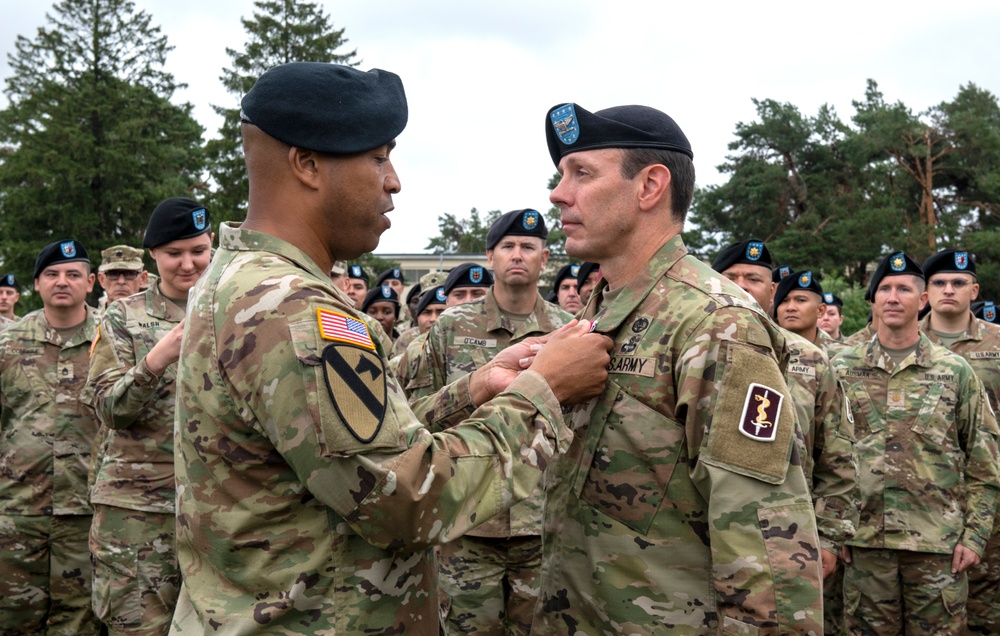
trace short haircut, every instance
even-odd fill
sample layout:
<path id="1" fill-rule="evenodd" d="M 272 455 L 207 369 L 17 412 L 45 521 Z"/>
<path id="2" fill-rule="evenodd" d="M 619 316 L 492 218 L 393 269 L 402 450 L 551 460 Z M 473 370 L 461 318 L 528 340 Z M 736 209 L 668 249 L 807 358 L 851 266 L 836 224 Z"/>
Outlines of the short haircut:
<path id="1" fill-rule="evenodd" d="M 679 152 L 661 149 L 649 148 L 622 148 L 623 154 L 621 165 L 621 174 L 626 179 L 632 179 L 643 169 L 652 165 L 664 165 L 671 173 L 671 211 L 675 220 L 683 223 L 693 198 L 695 182 L 695 170 L 693 162 L 687 155 Z"/>

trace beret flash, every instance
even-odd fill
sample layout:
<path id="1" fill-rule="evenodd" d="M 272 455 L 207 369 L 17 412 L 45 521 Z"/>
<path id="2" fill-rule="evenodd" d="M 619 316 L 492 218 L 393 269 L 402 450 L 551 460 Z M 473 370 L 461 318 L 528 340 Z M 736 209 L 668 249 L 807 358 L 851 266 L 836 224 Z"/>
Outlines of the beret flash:
<path id="1" fill-rule="evenodd" d="M 565 279 L 577 280 L 577 276 L 582 266 L 575 264 L 566 264 L 558 270 L 552 288 L 552 293 L 557 295 L 561 282 Z"/>
<path id="2" fill-rule="evenodd" d="M 210 213 L 206 207 L 193 199 L 181 197 L 173 197 L 165 200 L 156 206 L 151 216 L 144 235 L 143 246 L 147 248 L 155 248 L 170 242 L 194 237 L 211 231 Z"/>
<path id="3" fill-rule="evenodd" d="M 20 289 L 18 283 L 14 275 L 10 273 L 0 276 L 0 287 L 8 287 L 16 289 Z"/>
<path id="4" fill-rule="evenodd" d="M 401 80 L 396 74 L 378 68 L 365 72 L 347 66 L 314 62 L 293 62 L 271 68 L 260 77 L 241 102 L 241 119 L 256 126 L 272 137 L 292 146 L 330 154 L 353 154 L 378 148 L 394 140 L 407 124 L 408 108 Z"/>
<path id="5" fill-rule="evenodd" d="M 964 251 L 953 248 L 947 248 L 932 255 L 925 260 L 922 269 L 924 276 L 928 279 L 936 273 L 967 273 L 976 277 L 976 268 L 975 261 L 968 251 Z"/>
<path id="6" fill-rule="evenodd" d="M 786 265 L 787 266 L 780 266 L 772 269 L 772 283 L 779 283 L 785 278 L 791 275 L 793 271 L 791 267 Z"/>
<path id="7" fill-rule="evenodd" d="M 889 276 L 904 275 L 913 275 L 925 280 L 922 267 L 902 251 L 892 253 L 881 260 L 871 277 L 865 297 L 866 300 L 873 301 L 875 293 L 882 279 Z"/>
<path id="8" fill-rule="evenodd" d="M 52 265 L 74 262 L 85 262 L 90 263 L 86 249 L 81 243 L 73 239 L 68 239 L 61 241 L 57 241 L 48 245 L 41 250 L 37 256 L 34 271 L 33 278 L 37 279 L 46 268 Z"/>
<path id="9" fill-rule="evenodd" d="M 450 293 L 453 289 L 463 287 L 490 287 L 493 283 L 493 278 L 490 272 L 485 268 L 474 263 L 464 263 L 453 269 L 449 274 L 443 286 L 446 295 Z"/>
<path id="10" fill-rule="evenodd" d="M 370 285 L 369 282 L 370 278 L 367 272 L 359 265 L 353 264 L 348 264 L 346 274 L 349 279 L 355 279 L 364 280 L 366 287 Z"/>
<path id="11" fill-rule="evenodd" d="M 443 286 L 437 286 L 422 294 L 417 305 L 416 314 L 418 316 L 428 307 L 432 305 L 442 305 L 446 304 L 447 296 Z"/>
<path id="12" fill-rule="evenodd" d="M 544 219 L 540 213 L 532 208 L 507 212 L 496 219 L 491 226 L 486 236 L 486 250 L 492 250 L 504 236 L 528 236 L 541 238 L 544 242 L 548 234 Z"/>
<path id="13" fill-rule="evenodd" d="M 389 280 L 398 280 L 405 283 L 405 279 L 400 268 L 391 268 L 382 272 L 377 279 L 375 285 L 381 285 Z"/>
<path id="14" fill-rule="evenodd" d="M 732 244 L 722 250 L 712 263 L 712 269 L 721 273 L 737 264 L 746 264 L 755 265 L 771 269 L 773 265 L 770 253 L 764 242 L 756 239 L 751 239 Z"/>
<path id="15" fill-rule="evenodd" d="M 997 311 L 993 301 L 984 300 L 972 303 L 971 310 L 974 316 L 979 319 L 993 323 L 998 323 Z"/>
<path id="16" fill-rule="evenodd" d="M 775 291 L 773 307 L 776 315 L 778 306 L 780 306 L 790 292 L 796 290 L 802 290 L 811 292 L 817 294 L 822 302 L 824 301 L 824 293 L 821 286 L 810 271 L 801 271 L 788 276 L 780 281 Z"/>

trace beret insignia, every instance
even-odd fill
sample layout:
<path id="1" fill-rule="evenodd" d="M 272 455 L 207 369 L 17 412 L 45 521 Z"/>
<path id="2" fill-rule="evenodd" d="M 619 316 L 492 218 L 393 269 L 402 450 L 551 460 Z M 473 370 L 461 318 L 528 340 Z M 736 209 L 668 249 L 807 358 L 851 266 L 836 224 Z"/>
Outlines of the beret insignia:
<path id="1" fill-rule="evenodd" d="M 782 280 L 791 274 L 791 266 L 781 266 L 779 269 L 779 275 Z"/>
<path id="2" fill-rule="evenodd" d="M 205 229 L 207 224 L 206 213 L 204 208 L 192 211 L 192 220 L 195 228 L 200 231 Z"/>
<path id="3" fill-rule="evenodd" d="M 480 265 L 480 267 L 474 267 L 469 270 L 469 276 L 470 280 L 474 283 L 478 283 L 482 281 L 483 277 L 483 269 Z"/>
<path id="4" fill-rule="evenodd" d="M 572 145 L 579 137 L 579 127 L 578 127 L 574 104 L 571 103 L 554 110 L 550 114 L 550 120 L 554 130 L 560 142 L 566 145 Z"/>
<path id="5" fill-rule="evenodd" d="M 60 244 L 60 249 L 63 255 L 68 258 L 73 258 L 76 254 L 76 249 L 74 244 L 71 240 Z"/>
<path id="6" fill-rule="evenodd" d="M 891 257 L 890 262 L 890 267 L 893 271 L 900 272 L 906 269 L 906 263 L 904 257 L 902 253 L 899 253 Z"/>
<path id="7" fill-rule="evenodd" d="M 954 254 L 956 268 L 964 270 L 967 269 L 969 261 L 968 258 L 968 252 L 964 251 L 959 251 Z"/>
<path id="8" fill-rule="evenodd" d="M 570 269 L 570 275 L 575 279 L 578 275 L 580 267 L 579 265 L 573 265 Z"/>
<path id="9" fill-rule="evenodd" d="M 399 279 L 401 279 L 401 271 L 398 269 L 393 269 L 393 274 L 394 278 Z"/>
<path id="10" fill-rule="evenodd" d="M 811 272 L 807 271 L 800 274 L 798 279 L 798 283 L 800 287 L 804 288 L 809 287 L 811 282 L 812 278 Z"/>
<path id="11" fill-rule="evenodd" d="M 983 309 L 983 316 L 985 320 L 991 322 L 995 322 L 996 318 L 996 311 L 995 307 L 994 302 L 990 301 L 985 301 Z"/>
<path id="12" fill-rule="evenodd" d="M 353 266 L 350 268 L 351 272 L 351 276 L 354 277 L 361 277 L 362 274 L 360 266 Z"/>
<path id="13" fill-rule="evenodd" d="M 6 277 L 6 282 L 8 286 L 14 286 L 14 278 L 13 274 L 7 274 Z"/>
<path id="14" fill-rule="evenodd" d="M 538 225 L 539 217 L 538 211 L 533 210 L 527 210 L 522 217 L 522 227 L 526 230 L 532 230 Z"/>
<path id="15" fill-rule="evenodd" d="M 760 259 L 763 253 L 763 242 L 757 241 L 750 241 L 747 246 L 746 251 L 746 256 L 749 260 L 756 261 Z"/>
<path id="16" fill-rule="evenodd" d="M 825 305 L 826 304 L 833 304 L 834 302 L 833 294 L 831 293 L 825 293 L 823 297 Z"/>
<path id="17" fill-rule="evenodd" d="M 436 300 L 440 303 L 446 302 L 447 298 L 445 293 L 443 287 L 439 287 L 436 292 L 435 295 Z"/>
<path id="18" fill-rule="evenodd" d="M 392 293 L 392 288 L 389 286 L 382 286 L 381 291 L 382 296 L 387 299 L 391 297 L 393 292 Z"/>

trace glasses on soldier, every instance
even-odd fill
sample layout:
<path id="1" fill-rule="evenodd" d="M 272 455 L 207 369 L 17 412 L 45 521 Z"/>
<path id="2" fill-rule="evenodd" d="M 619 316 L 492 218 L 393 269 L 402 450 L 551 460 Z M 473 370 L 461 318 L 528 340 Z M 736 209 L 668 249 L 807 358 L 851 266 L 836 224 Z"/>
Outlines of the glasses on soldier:
<path id="1" fill-rule="evenodd" d="M 963 279 L 948 280 L 940 279 L 933 279 L 928 283 L 936 289 L 945 289 L 950 284 L 956 291 L 961 290 L 972 283 Z"/>
<path id="2" fill-rule="evenodd" d="M 123 277 L 128 281 L 134 280 L 139 276 L 139 272 L 131 270 L 109 270 L 103 273 L 106 278 L 113 281 L 118 279 L 119 277 Z"/>

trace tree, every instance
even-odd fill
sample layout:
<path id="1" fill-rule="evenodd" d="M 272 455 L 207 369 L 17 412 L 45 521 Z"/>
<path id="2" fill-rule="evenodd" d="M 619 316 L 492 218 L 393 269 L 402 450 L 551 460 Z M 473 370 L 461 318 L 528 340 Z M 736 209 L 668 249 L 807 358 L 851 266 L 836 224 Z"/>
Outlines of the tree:
<path id="1" fill-rule="evenodd" d="M 0 256 L 4 269 L 28 281 L 36 253 L 47 243 L 70 236 L 84 243 L 96 263 L 101 249 L 116 243 L 139 244 L 151 211 L 164 197 L 189 195 L 198 187 L 202 161 L 200 146 L 202 128 L 191 116 L 191 104 L 175 105 L 168 101 L 179 84 L 162 68 L 170 47 L 147 13 L 135 10 L 130 0 L 62 0 L 33 40 L 18 35 L 15 52 L 8 57 L 13 73 L 6 81 L 5 93 L 10 103 L 0 116 Z"/>
<path id="2" fill-rule="evenodd" d="M 349 41 L 343 37 L 344 29 L 335 30 L 329 17 L 317 3 L 297 0 L 256 0 L 253 19 L 240 18 L 248 39 L 243 53 L 227 47 L 226 51 L 232 62 L 232 68 L 224 69 L 220 81 L 235 98 L 232 106 L 212 106 L 216 113 L 224 118 L 217 137 L 206 144 L 210 175 L 215 185 L 211 197 L 213 208 L 218 212 L 217 219 L 241 220 L 245 218 L 248 194 L 248 182 L 243 157 L 239 102 L 265 70 L 278 65 L 295 61 L 324 62 L 355 66 L 356 49 L 345 53 L 336 52 Z"/>
<path id="3" fill-rule="evenodd" d="M 439 228 L 439 235 L 431 239 L 425 249 L 431 250 L 435 253 L 454 254 L 485 254 L 486 248 L 486 236 L 491 225 L 502 213 L 499 209 L 488 212 L 485 218 L 481 218 L 480 213 L 476 208 L 472 208 L 468 218 L 460 219 L 450 213 L 444 213 L 438 218 Z"/>

